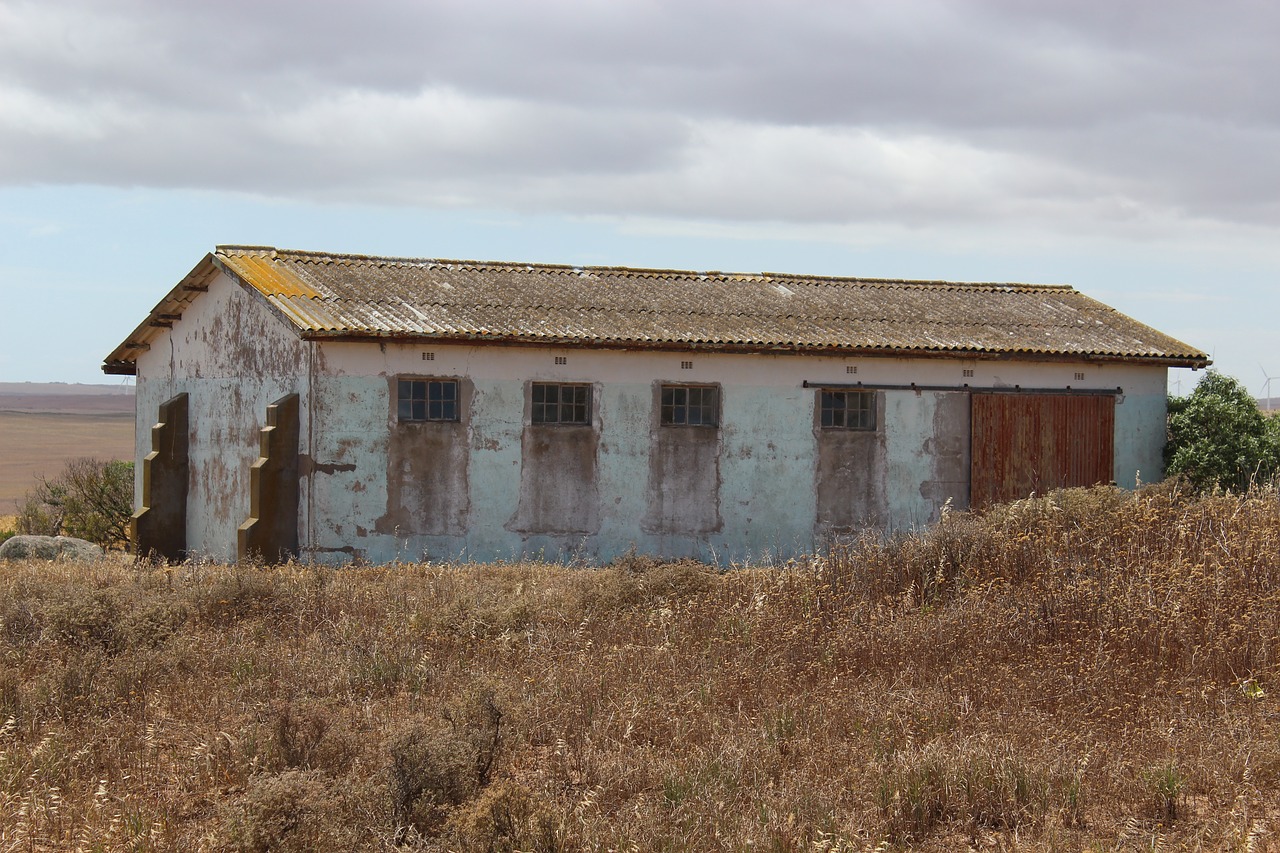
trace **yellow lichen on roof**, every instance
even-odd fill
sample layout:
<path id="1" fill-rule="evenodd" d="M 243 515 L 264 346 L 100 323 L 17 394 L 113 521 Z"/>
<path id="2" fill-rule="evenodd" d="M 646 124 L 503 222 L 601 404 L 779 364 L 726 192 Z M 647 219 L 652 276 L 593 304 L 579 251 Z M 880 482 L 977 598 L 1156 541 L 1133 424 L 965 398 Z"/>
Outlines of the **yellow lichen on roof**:
<path id="1" fill-rule="evenodd" d="M 220 260 L 244 282 L 268 297 L 277 296 L 320 298 L 320 294 L 313 288 L 296 275 L 292 267 L 277 263 L 273 251 L 270 255 L 255 252 L 253 253 L 219 253 Z"/>

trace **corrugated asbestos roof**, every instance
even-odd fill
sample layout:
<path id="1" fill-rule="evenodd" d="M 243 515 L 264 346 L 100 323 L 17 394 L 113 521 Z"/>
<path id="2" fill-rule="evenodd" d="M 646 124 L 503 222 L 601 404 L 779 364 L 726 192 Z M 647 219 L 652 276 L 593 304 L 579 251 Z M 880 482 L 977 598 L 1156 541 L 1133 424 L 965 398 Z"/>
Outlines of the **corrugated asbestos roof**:
<path id="1" fill-rule="evenodd" d="M 261 296 L 305 338 L 354 339 L 368 338 L 457 340 L 568 345 L 720 349 L 739 351 L 816 351 L 895 355 L 940 355 L 1080 357 L 1204 367 L 1207 356 L 1066 286 L 935 282 L 802 276 L 770 273 L 744 274 L 374 257 L 224 246 L 200 263 L 104 363 L 106 372 L 132 373 L 137 353 L 171 324 L 221 269 Z"/>

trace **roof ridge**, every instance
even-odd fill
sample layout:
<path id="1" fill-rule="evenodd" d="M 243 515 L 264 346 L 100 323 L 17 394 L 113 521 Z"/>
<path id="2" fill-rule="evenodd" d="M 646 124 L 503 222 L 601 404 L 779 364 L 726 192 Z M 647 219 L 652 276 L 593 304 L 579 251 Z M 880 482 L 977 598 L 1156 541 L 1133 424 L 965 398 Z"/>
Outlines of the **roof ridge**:
<path id="1" fill-rule="evenodd" d="M 712 279 L 727 281 L 752 281 L 766 283 L 776 280 L 802 283 L 905 287 L 910 288 L 951 288 L 1041 292 L 1078 292 L 1070 285 L 1009 282 L 974 282 L 822 275 L 768 272 L 743 272 L 599 265 L 554 264 L 548 263 L 390 256 L 284 249 L 268 246 L 238 245 L 217 245 L 216 252 L 220 254 L 270 254 L 275 260 L 308 259 L 329 261 L 366 263 L 375 265 L 450 266 L 550 273 L 611 273 L 655 278 L 670 277 Z"/>

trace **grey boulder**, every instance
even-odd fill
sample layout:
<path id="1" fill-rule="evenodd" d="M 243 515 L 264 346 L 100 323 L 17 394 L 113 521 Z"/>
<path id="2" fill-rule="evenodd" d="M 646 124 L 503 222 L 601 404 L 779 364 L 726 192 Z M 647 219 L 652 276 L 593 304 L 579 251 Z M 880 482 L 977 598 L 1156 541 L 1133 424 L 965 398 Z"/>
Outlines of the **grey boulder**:
<path id="1" fill-rule="evenodd" d="M 97 561 L 104 558 L 104 551 L 100 546 L 78 538 L 59 536 L 55 537 L 36 535 L 17 535 L 0 544 L 0 560 L 32 559 L 84 561 Z"/>

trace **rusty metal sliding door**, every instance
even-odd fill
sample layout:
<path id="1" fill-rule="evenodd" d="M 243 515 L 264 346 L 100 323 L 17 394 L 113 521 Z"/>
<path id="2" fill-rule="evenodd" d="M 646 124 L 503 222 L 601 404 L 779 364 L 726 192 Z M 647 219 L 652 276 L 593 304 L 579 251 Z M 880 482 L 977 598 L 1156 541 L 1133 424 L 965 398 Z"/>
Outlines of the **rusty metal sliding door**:
<path id="1" fill-rule="evenodd" d="M 975 508 L 1002 501 L 1017 499 L 1056 488 L 1091 485 L 1112 480 L 1114 460 L 1114 396 L 1099 395 L 974 393 L 972 399 L 971 505 Z"/>

